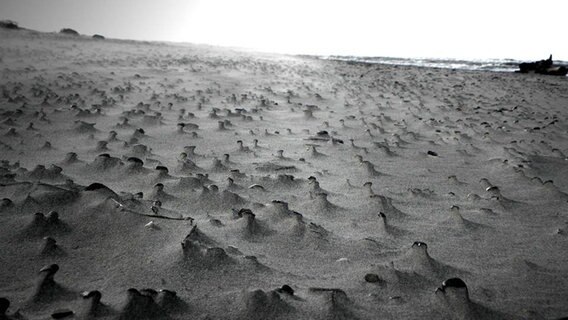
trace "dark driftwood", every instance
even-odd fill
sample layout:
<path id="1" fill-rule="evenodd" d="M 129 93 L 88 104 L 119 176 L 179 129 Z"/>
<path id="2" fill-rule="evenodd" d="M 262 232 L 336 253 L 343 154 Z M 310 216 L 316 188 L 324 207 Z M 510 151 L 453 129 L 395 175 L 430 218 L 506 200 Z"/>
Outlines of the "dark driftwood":
<path id="1" fill-rule="evenodd" d="M 568 69 L 564 66 L 554 66 L 551 54 L 547 60 L 542 60 L 533 62 L 523 63 L 519 64 L 519 70 L 516 72 L 523 73 L 534 73 L 548 75 L 559 75 L 564 76 L 568 73 Z"/>

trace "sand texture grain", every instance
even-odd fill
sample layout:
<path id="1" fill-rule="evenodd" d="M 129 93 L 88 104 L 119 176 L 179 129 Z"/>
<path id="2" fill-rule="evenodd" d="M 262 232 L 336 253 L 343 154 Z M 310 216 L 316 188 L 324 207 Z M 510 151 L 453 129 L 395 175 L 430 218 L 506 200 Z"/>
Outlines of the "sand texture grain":
<path id="1" fill-rule="evenodd" d="M 556 319 L 568 315 L 568 158 L 568 83 L 561 77 L 365 64 L 322 60 L 310 57 L 255 53 L 206 46 L 94 39 L 20 30 L 0 30 L 0 200 L 0 319 L 394 319 Z"/>

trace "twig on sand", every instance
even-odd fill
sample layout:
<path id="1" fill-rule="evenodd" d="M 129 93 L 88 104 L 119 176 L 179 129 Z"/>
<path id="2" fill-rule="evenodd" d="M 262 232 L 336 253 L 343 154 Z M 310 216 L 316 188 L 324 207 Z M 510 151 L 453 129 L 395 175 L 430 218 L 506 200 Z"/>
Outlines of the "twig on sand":
<path id="1" fill-rule="evenodd" d="M 173 217 L 155 214 L 147 214 L 138 212 L 127 208 L 122 204 L 116 200 L 111 198 L 111 199 L 121 211 L 128 212 L 139 215 L 149 217 L 162 219 L 171 220 L 186 221 L 190 221 L 191 224 L 193 224 L 194 218 L 188 216 L 186 217 Z"/>

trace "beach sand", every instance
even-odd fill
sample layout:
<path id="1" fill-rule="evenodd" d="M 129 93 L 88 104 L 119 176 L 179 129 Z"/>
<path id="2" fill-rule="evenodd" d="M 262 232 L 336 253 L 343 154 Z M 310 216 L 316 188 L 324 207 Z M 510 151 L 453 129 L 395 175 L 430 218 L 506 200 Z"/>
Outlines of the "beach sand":
<path id="1" fill-rule="evenodd" d="M 1 164 L 0 199 L 0 319 L 290 319 L 555 319 L 568 315 L 568 202 L 568 83 L 561 77 L 380 65 L 321 60 L 316 58 L 248 52 L 207 46 L 97 39 L 21 30 L 0 30 L 0 153 Z"/>

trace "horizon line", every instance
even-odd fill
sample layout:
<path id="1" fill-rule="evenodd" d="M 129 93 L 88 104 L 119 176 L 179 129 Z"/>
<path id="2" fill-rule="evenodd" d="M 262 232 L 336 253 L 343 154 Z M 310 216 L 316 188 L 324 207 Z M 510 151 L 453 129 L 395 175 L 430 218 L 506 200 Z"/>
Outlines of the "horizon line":
<path id="1" fill-rule="evenodd" d="M 110 37 L 98 33 L 88 34 L 81 33 L 73 28 L 67 27 L 63 27 L 57 31 L 48 31 L 32 29 L 20 26 L 15 20 L 7 19 L 0 19 L 0 22 L 14 22 L 19 27 L 16 29 L 0 28 L 3 30 L 23 30 L 46 34 L 61 34 L 61 30 L 66 29 L 71 29 L 78 32 L 80 36 L 91 39 L 94 35 L 102 35 L 107 40 L 122 41 L 143 42 L 164 43 L 176 45 L 187 45 L 208 46 L 236 50 L 260 53 L 285 55 L 294 56 L 333 57 L 346 57 L 369 58 L 404 59 L 433 60 L 464 61 L 476 62 L 477 61 L 503 61 L 510 60 L 514 62 L 533 61 L 539 60 L 533 60 L 507 57 L 503 58 L 492 57 L 490 58 L 470 58 L 446 56 L 445 57 L 400 55 L 399 56 L 389 55 L 350 54 L 332 53 L 309 53 L 272 51 L 267 49 L 230 45 L 210 43 L 173 40 L 151 39 L 118 38 Z M 562 59 L 557 59 L 553 61 L 559 61 L 564 63 L 568 63 L 568 57 L 566 60 Z M 550 54 L 554 57 L 553 53 Z"/>

